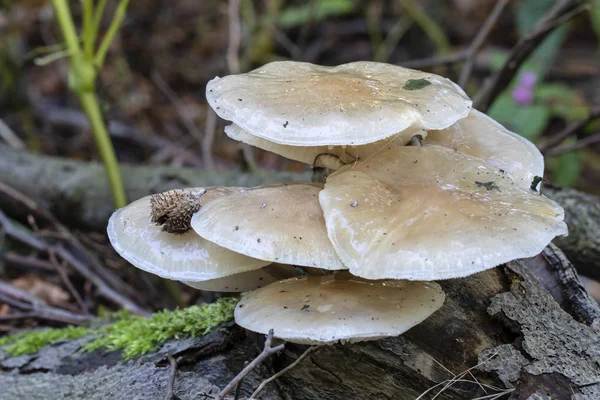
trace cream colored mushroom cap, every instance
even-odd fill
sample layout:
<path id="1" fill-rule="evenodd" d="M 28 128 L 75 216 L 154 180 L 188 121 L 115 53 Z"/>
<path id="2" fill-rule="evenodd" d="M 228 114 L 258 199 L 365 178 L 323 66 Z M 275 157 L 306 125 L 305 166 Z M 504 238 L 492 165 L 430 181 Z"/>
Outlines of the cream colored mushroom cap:
<path id="1" fill-rule="evenodd" d="M 235 309 L 235 322 L 244 328 L 261 333 L 267 333 L 270 329 L 274 329 L 274 336 L 290 342 L 305 344 L 325 344 L 340 341 L 348 341 L 352 342 L 378 339 L 391 336 L 398 336 L 424 320 L 442 306 L 445 296 L 439 285 L 434 283 L 403 281 L 368 281 L 352 276 L 346 272 L 333 275 L 300 277 L 273 283 L 255 291 L 245 294 Z"/>
<path id="2" fill-rule="evenodd" d="M 381 140 L 412 127 L 419 129 L 442 129 L 467 116 L 472 103 L 462 89 L 448 79 L 429 73 L 376 62 L 355 62 L 334 67 L 327 67 L 301 62 L 284 61 L 270 63 L 248 73 L 215 78 L 208 83 L 206 93 L 208 102 L 219 116 L 236 124 L 251 134 L 276 143 L 298 146 L 345 145 L 361 145 Z"/>
<path id="3" fill-rule="evenodd" d="M 485 114 L 473 109 L 469 116 L 457 122 L 444 130 L 431 130 L 424 144 L 433 144 L 452 148 L 460 152 L 483 159 L 488 165 L 509 174 L 521 187 L 529 188 L 535 176 L 543 177 L 544 169 L 544 158 L 536 146 L 525 138 L 508 130 L 503 126 Z"/>
<path id="4" fill-rule="evenodd" d="M 251 258 L 241 254 L 233 252 L 204 239 L 191 230 L 185 234 L 179 235 L 164 232 L 157 226 L 150 221 L 150 195 L 131 203 L 127 206 L 114 212 L 109 221 L 107 230 L 111 244 L 120 255 L 136 267 L 167 279 L 199 281 L 213 279 L 241 272 L 258 269 L 270 263 L 265 261 Z M 201 198 L 202 204 L 208 204 L 215 199 L 226 195 L 233 189 L 221 188 L 207 188 L 205 194 Z M 200 192 L 201 188 L 185 189 L 194 192 Z"/>
<path id="5" fill-rule="evenodd" d="M 325 216 L 329 237 L 340 258 L 352 274 L 370 279 L 390 279 L 433 280 L 463 277 L 515 259 L 537 255 L 555 236 L 567 234 L 563 210 L 558 204 L 531 190 L 524 190 L 508 176 L 489 166 L 482 160 L 444 147 L 432 146 L 421 147 L 398 147 L 383 152 L 367 161 L 344 167 L 328 177 L 325 188 L 320 194 L 320 200 Z"/>
<path id="6" fill-rule="evenodd" d="M 349 163 L 368 158 L 374 154 L 386 148 L 406 145 L 414 135 L 419 134 L 424 137 L 428 136 L 426 130 L 414 128 L 409 128 L 400 133 L 372 143 L 356 146 L 295 146 L 279 144 L 253 135 L 249 133 L 234 123 L 225 127 L 225 132 L 231 139 L 242 142 L 261 149 L 275 153 L 292 160 L 303 162 L 309 164 L 313 164 L 318 156 L 325 154 L 331 154 L 337 157 L 344 163 Z"/>
<path id="7" fill-rule="evenodd" d="M 323 186 L 311 183 L 291 183 L 265 186 L 240 190 L 207 204 L 192 218 L 192 228 L 202 237 L 232 251 L 263 260 L 285 264 L 333 269 L 345 269 L 328 239 L 322 210 L 319 204 L 318 195 Z"/>
<path id="8" fill-rule="evenodd" d="M 272 264 L 263 268 L 255 270 L 238 273 L 224 277 L 210 280 L 196 282 L 192 281 L 182 281 L 187 285 L 197 289 L 205 291 L 228 292 L 244 292 L 254 290 L 263 287 L 268 284 L 284 279 L 300 275 L 291 266 L 279 264 Z"/>

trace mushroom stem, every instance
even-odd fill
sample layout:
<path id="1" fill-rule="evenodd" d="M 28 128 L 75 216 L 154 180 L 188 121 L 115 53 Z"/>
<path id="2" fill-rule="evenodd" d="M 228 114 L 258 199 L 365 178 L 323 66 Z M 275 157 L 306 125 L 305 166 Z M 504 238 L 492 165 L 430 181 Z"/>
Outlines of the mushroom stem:
<path id="1" fill-rule="evenodd" d="M 271 345 L 274 333 L 273 329 L 270 329 L 266 337 L 263 351 L 251 362 L 220 392 L 216 395 L 215 400 L 220 400 L 224 399 L 227 394 L 265 359 L 273 354 L 278 352 L 284 349 L 285 345 L 283 343 L 275 347 L 271 347 Z"/>
<path id="2" fill-rule="evenodd" d="M 422 135 L 418 134 L 412 137 L 407 145 L 410 146 L 414 146 L 418 147 L 422 146 L 422 142 L 424 139 Z"/>

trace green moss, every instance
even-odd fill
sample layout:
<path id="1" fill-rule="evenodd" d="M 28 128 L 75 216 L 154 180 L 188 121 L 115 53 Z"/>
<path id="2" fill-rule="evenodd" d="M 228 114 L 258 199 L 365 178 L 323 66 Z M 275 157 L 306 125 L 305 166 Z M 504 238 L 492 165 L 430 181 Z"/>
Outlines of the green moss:
<path id="1" fill-rule="evenodd" d="M 148 318 L 132 315 L 125 311 L 116 312 L 109 317 L 115 321 L 96 329 L 84 327 L 69 327 L 24 333 L 0 338 L 0 345 L 10 354 L 14 356 L 36 352 L 43 347 L 63 339 L 74 339 L 90 334 L 99 335 L 84 346 L 83 351 L 92 351 L 102 348 L 109 350 L 123 350 L 123 359 L 129 359 L 137 357 L 157 349 L 160 344 L 171 338 L 194 337 L 206 334 L 220 324 L 233 319 L 233 313 L 237 299 L 223 298 L 214 303 L 198 306 L 192 306 L 185 309 L 158 312 Z"/>
<path id="2" fill-rule="evenodd" d="M 57 342 L 64 339 L 76 339 L 94 332 L 93 330 L 85 327 L 75 327 L 71 326 L 58 329 L 50 329 L 31 332 L 25 332 L 0 338 L 0 346 L 3 346 L 6 352 L 14 356 L 32 353 L 36 352 L 43 347 Z"/>

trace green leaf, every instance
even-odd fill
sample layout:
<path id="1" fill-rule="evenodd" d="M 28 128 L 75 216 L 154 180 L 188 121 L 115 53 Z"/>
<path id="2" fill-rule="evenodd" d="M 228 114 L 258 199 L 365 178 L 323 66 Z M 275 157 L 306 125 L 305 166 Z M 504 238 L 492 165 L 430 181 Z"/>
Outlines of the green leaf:
<path id="1" fill-rule="evenodd" d="M 403 87 L 403 89 L 411 91 L 421 89 L 431 85 L 431 82 L 426 79 L 422 78 L 423 79 L 411 79 L 407 80 L 407 81 Z"/>
<path id="2" fill-rule="evenodd" d="M 595 32 L 597 37 L 597 41 L 599 49 L 600 49 L 600 0 L 592 0 L 592 6 L 589 11 L 592 24 L 592 26 Z"/>
<path id="3" fill-rule="evenodd" d="M 489 115 L 512 131 L 532 141 L 541 135 L 550 120 L 551 116 L 550 109 L 543 105 L 524 105 L 515 103 L 512 99 L 507 92 L 501 94 L 491 107 L 489 111 Z"/>

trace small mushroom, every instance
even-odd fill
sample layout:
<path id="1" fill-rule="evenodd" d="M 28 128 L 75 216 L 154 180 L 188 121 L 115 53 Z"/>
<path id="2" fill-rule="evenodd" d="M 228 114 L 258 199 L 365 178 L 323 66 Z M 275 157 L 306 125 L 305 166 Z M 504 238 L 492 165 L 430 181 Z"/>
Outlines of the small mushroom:
<path id="1" fill-rule="evenodd" d="M 258 187 L 231 193 L 204 206 L 193 216 L 191 224 L 196 233 L 206 239 L 232 251 L 267 261 L 300 266 L 317 267 L 330 270 L 345 269 L 328 239 L 323 216 L 318 197 L 323 185 L 309 183 L 292 183 Z"/>
<path id="2" fill-rule="evenodd" d="M 251 134 L 278 144 L 297 146 L 360 145 L 376 142 L 402 132 L 408 128 L 425 129 L 443 129 L 468 115 L 472 103 L 462 89 L 448 79 L 429 73 L 376 62 L 355 62 L 334 67 L 325 67 L 303 62 L 284 61 L 270 63 L 248 73 L 212 79 L 208 84 L 206 93 L 208 102 L 219 116 L 234 123 Z"/>
<path id="3" fill-rule="evenodd" d="M 202 238 L 191 230 L 180 235 L 166 232 L 150 219 L 159 219 L 151 207 L 151 196 L 146 196 L 114 212 L 109 221 L 107 230 L 111 244 L 122 257 L 138 268 L 168 279 L 198 281 L 214 279 L 241 272 L 258 269 L 270 263 L 265 261 L 251 258 L 228 250 Z M 232 192 L 238 188 L 207 188 L 201 199 L 202 205 L 209 204 L 213 201 Z M 200 194 L 205 189 L 196 188 L 183 190 L 186 192 Z"/>
<path id="4" fill-rule="evenodd" d="M 270 329 L 274 329 L 274 336 L 290 342 L 305 344 L 325 344 L 340 341 L 353 342 L 378 339 L 391 336 L 397 336 L 423 321 L 443 305 L 445 296 L 439 285 L 434 283 L 403 281 L 369 281 L 355 277 L 345 272 L 332 275 L 299 277 L 277 282 L 244 295 L 235 309 L 235 319 L 237 324 L 247 329 L 261 333 L 267 333 Z"/>
<path id="5" fill-rule="evenodd" d="M 324 212 L 329 237 L 340 258 L 352 274 L 370 279 L 394 279 L 433 280 L 463 277 L 515 259 L 537 255 L 556 235 L 567 235 L 563 209 L 556 203 L 517 184 L 512 178 L 487 165 L 483 160 L 440 146 L 431 145 L 422 147 L 397 147 L 380 153 L 368 160 L 345 166 L 328 177 L 324 190 L 320 192 L 320 202 Z M 358 206 L 350 207 L 356 200 Z"/>
<path id="6" fill-rule="evenodd" d="M 500 124 L 485 114 L 473 109 L 468 117 L 460 120 L 446 129 L 437 131 L 433 130 L 429 131 L 424 143 L 445 146 L 466 154 L 483 159 L 488 165 L 512 176 L 519 185 L 526 188 L 530 186 L 534 176 L 543 176 L 544 170 L 544 158 L 535 145 L 525 138 L 508 130 Z"/>
<path id="7" fill-rule="evenodd" d="M 194 288 L 205 291 L 226 292 L 244 292 L 257 289 L 282 279 L 298 276 L 298 272 L 291 266 L 279 264 L 272 264 L 263 268 L 255 270 L 238 273 L 224 277 L 215 279 L 196 282 L 192 281 L 184 281 L 182 282 Z"/>

